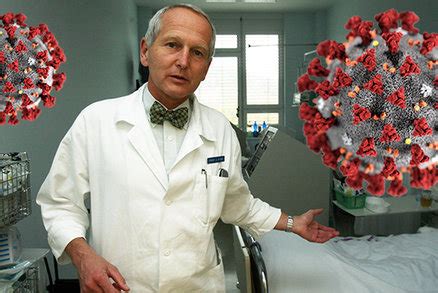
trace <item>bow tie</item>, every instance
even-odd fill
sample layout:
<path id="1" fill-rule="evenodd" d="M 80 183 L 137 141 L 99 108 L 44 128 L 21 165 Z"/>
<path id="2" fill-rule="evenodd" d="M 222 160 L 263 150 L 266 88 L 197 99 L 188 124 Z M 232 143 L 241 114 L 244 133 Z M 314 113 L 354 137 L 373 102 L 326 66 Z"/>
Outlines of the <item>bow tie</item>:
<path id="1" fill-rule="evenodd" d="M 151 123 L 163 125 L 163 121 L 166 120 L 168 121 L 175 127 L 182 129 L 187 122 L 188 118 L 188 107 L 182 107 L 178 109 L 174 110 L 167 110 L 159 103 L 155 101 L 152 106 L 150 110 L 150 119 Z"/>

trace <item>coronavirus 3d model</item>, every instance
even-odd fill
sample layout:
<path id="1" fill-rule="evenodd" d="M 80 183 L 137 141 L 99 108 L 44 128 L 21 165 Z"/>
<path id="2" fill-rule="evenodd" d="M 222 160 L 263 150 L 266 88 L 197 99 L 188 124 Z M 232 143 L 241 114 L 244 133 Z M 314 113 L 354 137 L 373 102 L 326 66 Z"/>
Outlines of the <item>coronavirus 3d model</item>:
<path id="1" fill-rule="evenodd" d="M 65 73 L 57 73 L 60 64 L 66 61 L 64 53 L 53 35 L 45 24 L 41 24 L 36 27 L 29 27 L 25 24 L 26 16 L 22 14 L 7 13 L 7 14 L 0 16 L 2 23 L 0 26 L 0 124 L 8 123 L 14 125 L 18 123 L 18 113 L 21 112 L 21 119 L 30 121 L 35 120 L 41 111 L 38 106 L 41 100 L 46 108 L 54 107 L 55 101 L 55 97 L 50 95 L 52 87 L 57 90 L 61 89 L 66 78 Z"/>
<path id="2" fill-rule="evenodd" d="M 309 149 L 323 154 L 323 163 L 333 169 L 338 168 L 346 178 L 346 183 L 355 190 L 365 187 L 370 194 L 382 196 L 385 192 L 385 181 L 390 182 L 386 192 L 393 196 L 400 196 L 406 193 L 407 189 L 403 184 L 403 173 L 410 173 L 410 186 L 420 189 L 429 189 L 438 182 L 438 171 L 437 167 L 438 155 L 438 101 L 437 94 L 438 80 L 437 76 L 438 62 L 438 33 L 421 33 L 413 26 L 420 18 L 412 11 L 398 13 L 394 8 L 374 16 L 381 30 L 373 30 L 373 22 L 363 20 L 358 16 L 351 17 L 345 26 L 350 32 L 347 36 L 348 42 L 341 44 L 329 39 L 317 45 L 317 52 L 326 63 L 328 68 L 323 66 L 319 58 L 312 59 L 306 73 L 300 77 L 297 82 L 299 91 L 314 91 L 318 96 L 314 101 L 314 107 L 304 102 L 300 107 L 300 118 L 305 121 L 304 131 Z"/>

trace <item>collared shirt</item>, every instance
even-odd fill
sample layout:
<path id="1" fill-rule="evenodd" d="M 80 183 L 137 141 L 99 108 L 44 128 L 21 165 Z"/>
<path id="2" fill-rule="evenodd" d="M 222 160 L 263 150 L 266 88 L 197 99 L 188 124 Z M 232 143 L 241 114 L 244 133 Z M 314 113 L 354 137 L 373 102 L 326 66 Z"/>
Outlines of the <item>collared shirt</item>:
<path id="1" fill-rule="evenodd" d="M 173 166 L 186 134 L 191 115 L 191 105 L 190 98 L 174 109 L 175 110 L 182 107 L 188 107 L 188 121 L 181 130 L 173 126 L 170 122 L 165 120 L 162 125 L 155 124 L 150 122 L 150 109 L 155 101 L 161 104 L 164 108 L 168 109 L 154 98 L 148 89 L 148 86 L 146 85 L 143 92 L 143 102 L 148 119 L 156 142 L 164 163 L 167 174 L 168 174 Z"/>

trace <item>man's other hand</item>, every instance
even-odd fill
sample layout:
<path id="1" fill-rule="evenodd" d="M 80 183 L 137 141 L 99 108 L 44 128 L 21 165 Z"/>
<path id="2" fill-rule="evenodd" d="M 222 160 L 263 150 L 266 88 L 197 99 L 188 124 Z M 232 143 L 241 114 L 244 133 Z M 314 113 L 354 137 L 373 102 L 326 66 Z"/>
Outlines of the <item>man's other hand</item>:
<path id="1" fill-rule="evenodd" d="M 79 277 L 81 292 L 86 293 L 108 292 L 113 293 L 124 291 L 129 291 L 129 287 L 127 285 L 125 280 L 116 267 L 97 254 L 86 242 L 84 238 L 76 238 L 68 244 L 65 250 L 72 260 L 79 274 Z"/>

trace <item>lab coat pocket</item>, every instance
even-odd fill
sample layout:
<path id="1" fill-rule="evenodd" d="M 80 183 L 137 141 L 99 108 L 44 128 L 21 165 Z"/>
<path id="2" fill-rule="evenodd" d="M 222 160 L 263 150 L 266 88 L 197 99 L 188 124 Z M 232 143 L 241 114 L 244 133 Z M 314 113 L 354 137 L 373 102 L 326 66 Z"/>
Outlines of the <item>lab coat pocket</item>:
<path id="1" fill-rule="evenodd" d="M 205 174 L 199 174 L 196 179 L 196 184 L 193 197 L 195 209 L 196 216 L 199 221 L 205 226 L 209 226 L 211 224 L 215 224 L 219 218 L 221 213 L 225 195 L 227 189 L 228 183 L 228 178 L 226 177 L 213 176 Z"/>

